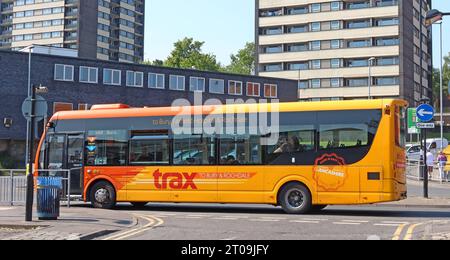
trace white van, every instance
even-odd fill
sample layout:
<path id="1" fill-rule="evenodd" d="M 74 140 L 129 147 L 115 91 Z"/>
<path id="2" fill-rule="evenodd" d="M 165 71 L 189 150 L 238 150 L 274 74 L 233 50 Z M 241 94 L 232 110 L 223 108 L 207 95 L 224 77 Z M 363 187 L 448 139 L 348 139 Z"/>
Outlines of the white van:
<path id="1" fill-rule="evenodd" d="M 448 140 L 444 138 L 443 141 L 443 145 L 441 148 L 441 139 L 439 138 L 436 138 L 432 139 L 427 139 L 427 147 L 428 151 L 430 151 L 436 156 L 442 150 L 446 149 L 449 145 Z M 407 159 L 409 160 L 416 161 L 420 160 L 422 153 L 420 144 L 418 145 L 410 145 L 407 149 Z"/>

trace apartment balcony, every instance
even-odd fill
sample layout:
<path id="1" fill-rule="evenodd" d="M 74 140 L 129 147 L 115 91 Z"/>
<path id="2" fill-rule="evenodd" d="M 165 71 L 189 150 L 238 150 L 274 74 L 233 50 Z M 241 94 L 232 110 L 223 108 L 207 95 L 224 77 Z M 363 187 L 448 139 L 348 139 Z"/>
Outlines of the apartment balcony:
<path id="1" fill-rule="evenodd" d="M 324 69 L 298 70 L 284 71 L 264 72 L 260 72 L 259 75 L 260 76 L 291 79 L 292 80 L 300 80 L 298 79 L 304 80 L 324 78 L 359 78 L 368 77 L 368 67 L 344 67 L 342 68 L 328 68 Z M 392 66 L 376 66 L 372 67 L 371 72 L 373 77 L 381 77 L 400 76 L 400 69 L 399 65 L 394 65 Z"/>
<path id="2" fill-rule="evenodd" d="M 353 20 L 374 18 L 383 17 L 399 17 L 399 10 L 398 6 L 390 6 L 386 7 L 379 7 L 359 9 L 346 10 L 327 12 L 310 13 L 298 15 L 286 15 L 267 17 L 259 17 L 259 27 L 267 27 L 284 25 L 288 25 L 301 24 L 313 22 L 320 22 L 342 20 Z"/>
<path id="3" fill-rule="evenodd" d="M 364 38 L 398 36 L 400 32 L 399 31 L 399 26 L 386 26 L 382 27 L 375 27 L 352 29 L 346 29 L 326 31 L 311 32 L 297 33 L 289 33 L 274 35 L 259 35 L 259 45 L 272 45 L 286 43 L 293 43 L 314 41 L 321 40 L 328 40 L 339 39 L 344 40 Z"/>
<path id="4" fill-rule="evenodd" d="M 322 59 L 345 58 L 379 57 L 388 56 L 399 56 L 400 52 L 400 49 L 398 45 L 393 46 L 380 46 L 357 48 L 351 48 L 329 49 L 317 51 L 292 52 L 288 52 L 268 54 L 259 54 L 259 63 L 265 64 L 269 63 L 290 62 L 306 61 L 314 59 Z"/>

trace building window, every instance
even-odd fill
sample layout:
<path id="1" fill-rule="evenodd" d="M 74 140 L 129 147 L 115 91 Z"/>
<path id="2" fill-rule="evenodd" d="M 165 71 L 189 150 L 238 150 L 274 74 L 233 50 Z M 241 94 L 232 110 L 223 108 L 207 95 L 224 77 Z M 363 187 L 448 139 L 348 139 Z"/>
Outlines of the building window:
<path id="1" fill-rule="evenodd" d="M 337 30 L 341 29 L 341 27 L 340 29 L 341 25 L 340 21 L 332 21 L 331 24 L 331 29 L 333 30 Z"/>
<path id="2" fill-rule="evenodd" d="M 166 88 L 165 87 L 165 78 L 164 74 L 160 74 L 150 73 L 148 75 L 148 84 L 149 88 L 162 89 Z"/>
<path id="3" fill-rule="evenodd" d="M 321 86 L 321 80 L 319 79 L 313 79 L 312 78 L 311 83 L 312 88 L 320 88 Z"/>
<path id="4" fill-rule="evenodd" d="M 313 60 L 312 63 L 312 68 L 315 69 L 320 69 L 321 67 L 321 60 Z"/>
<path id="5" fill-rule="evenodd" d="M 321 4 L 312 4 L 311 7 L 311 12 L 314 13 L 321 12 Z"/>
<path id="6" fill-rule="evenodd" d="M 273 84 L 264 84 L 264 97 L 269 98 L 277 98 L 277 85 Z"/>
<path id="7" fill-rule="evenodd" d="M 399 78 L 397 77 L 382 77 L 378 78 L 375 78 L 375 84 L 378 86 L 384 86 L 399 85 Z"/>
<path id="8" fill-rule="evenodd" d="M 68 111 L 72 111 L 73 109 L 73 104 L 71 103 L 58 102 L 54 102 L 53 105 L 53 114 L 58 113 L 56 112 Z"/>
<path id="9" fill-rule="evenodd" d="M 224 82 L 225 84 L 224 80 L 214 79 L 210 79 L 209 82 L 209 92 L 212 93 L 220 94 L 224 94 Z"/>
<path id="10" fill-rule="evenodd" d="M 334 11 L 339 11 L 341 9 L 341 5 L 340 2 L 331 2 L 331 10 Z"/>
<path id="11" fill-rule="evenodd" d="M 321 41 L 312 41 L 311 44 L 311 50 L 320 50 L 321 48 Z"/>
<path id="12" fill-rule="evenodd" d="M 205 90 L 205 78 L 195 77 L 190 77 L 190 91 L 197 92 L 204 92 Z"/>
<path id="13" fill-rule="evenodd" d="M 143 87 L 143 72 L 141 72 L 127 71 L 127 76 L 126 83 L 127 81 L 127 86 L 132 87 Z"/>
<path id="14" fill-rule="evenodd" d="M 248 82 L 247 85 L 247 96 L 251 96 L 258 97 L 260 96 L 260 84 L 258 83 Z"/>
<path id="15" fill-rule="evenodd" d="M 185 89 L 185 77 L 183 76 L 174 75 L 170 75 L 169 89 L 174 90 L 184 91 Z"/>
<path id="16" fill-rule="evenodd" d="M 88 67 L 81 66 L 80 68 L 79 77 L 79 81 L 83 83 L 90 83 L 97 84 L 98 82 L 98 68 Z"/>
<path id="17" fill-rule="evenodd" d="M 55 64 L 54 79 L 58 81 L 74 81 L 74 66 L 70 65 Z"/>
<path id="18" fill-rule="evenodd" d="M 331 68 L 340 68 L 341 66 L 341 64 L 340 59 L 331 59 Z"/>
<path id="19" fill-rule="evenodd" d="M 85 104 L 80 104 L 82 103 L 78 104 L 78 110 L 89 110 L 89 105 L 84 103 Z"/>
<path id="20" fill-rule="evenodd" d="M 338 78 L 332 78 L 331 81 L 331 87 L 340 87 L 340 79 Z"/>
<path id="21" fill-rule="evenodd" d="M 341 46 L 341 41 L 339 40 L 331 40 L 331 48 L 334 49 L 339 49 Z"/>
<path id="22" fill-rule="evenodd" d="M 321 30 L 321 23 L 317 22 L 313 22 L 312 24 L 311 22 L 311 31 L 313 32 L 317 32 Z"/>
<path id="23" fill-rule="evenodd" d="M 228 94 L 233 95 L 242 95 L 242 87 L 243 83 L 239 81 L 234 81 L 230 80 L 228 86 Z"/>
<path id="24" fill-rule="evenodd" d="M 104 69 L 103 72 L 103 83 L 107 85 L 116 85 L 120 86 L 121 84 L 121 71 L 119 70 L 108 69 Z"/>

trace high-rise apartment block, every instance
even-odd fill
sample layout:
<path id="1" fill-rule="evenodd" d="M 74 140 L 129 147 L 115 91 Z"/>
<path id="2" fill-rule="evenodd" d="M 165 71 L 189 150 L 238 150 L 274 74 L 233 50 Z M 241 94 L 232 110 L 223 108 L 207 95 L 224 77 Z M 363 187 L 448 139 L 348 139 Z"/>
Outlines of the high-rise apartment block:
<path id="1" fill-rule="evenodd" d="M 117 61 L 138 62 L 143 59 L 144 31 L 144 11 L 145 7 L 144 0 L 0 0 L 0 49 L 18 50 L 33 44 L 74 49 L 78 51 L 78 56 L 85 58 L 94 58 Z"/>
<path id="2" fill-rule="evenodd" d="M 343 0 L 339 1 L 327 0 L 256 0 L 256 40 L 258 52 L 257 71 L 260 76 L 280 77 L 299 81 L 299 99 L 306 101 L 355 99 L 362 98 L 383 98 L 398 97 L 406 99 L 414 106 L 424 97 L 431 97 L 430 73 L 432 64 L 431 55 L 430 33 L 424 25 L 426 13 L 432 0 Z"/>

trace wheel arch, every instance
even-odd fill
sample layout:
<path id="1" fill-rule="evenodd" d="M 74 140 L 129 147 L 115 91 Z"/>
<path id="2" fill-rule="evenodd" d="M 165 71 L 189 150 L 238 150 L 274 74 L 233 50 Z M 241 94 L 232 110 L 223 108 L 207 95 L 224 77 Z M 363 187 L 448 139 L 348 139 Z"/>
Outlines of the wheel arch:
<path id="1" fill-rule="evenodd" d="M 315 190 L 313 184 L 305 178 L 303 178 L 299 176 L 289 176 L 285 178 L 284 178 L 277 183 L 274 190 L 275 192 L 277 204 L 278 205 L 280 204 L 279 200 L 279 196 L 284 187 L 285 187 L 290 184 L 299 184 L 305 186 L 309 191 L 311 195 L 312 199 L 312 203 L 315 204 L 317 199 L 317 197 L 315 194 Z"/>
<path id="2" fill-rule="evenodd" d="M 114 189 L 117 195 L 117 193 L 118 189 L 114 183 L 115 183 L 110 177 L 106 176 L 99 176 L 95 178 L 91 180 L 90 180 L 86 186 L 84 193 L 84 201 L 86 202 L 90 201 L 91 195 L 90 197 L 91 193 L 92 187 L 96 184 L 100 182 L 106 182 L 110 184 Z"/>

